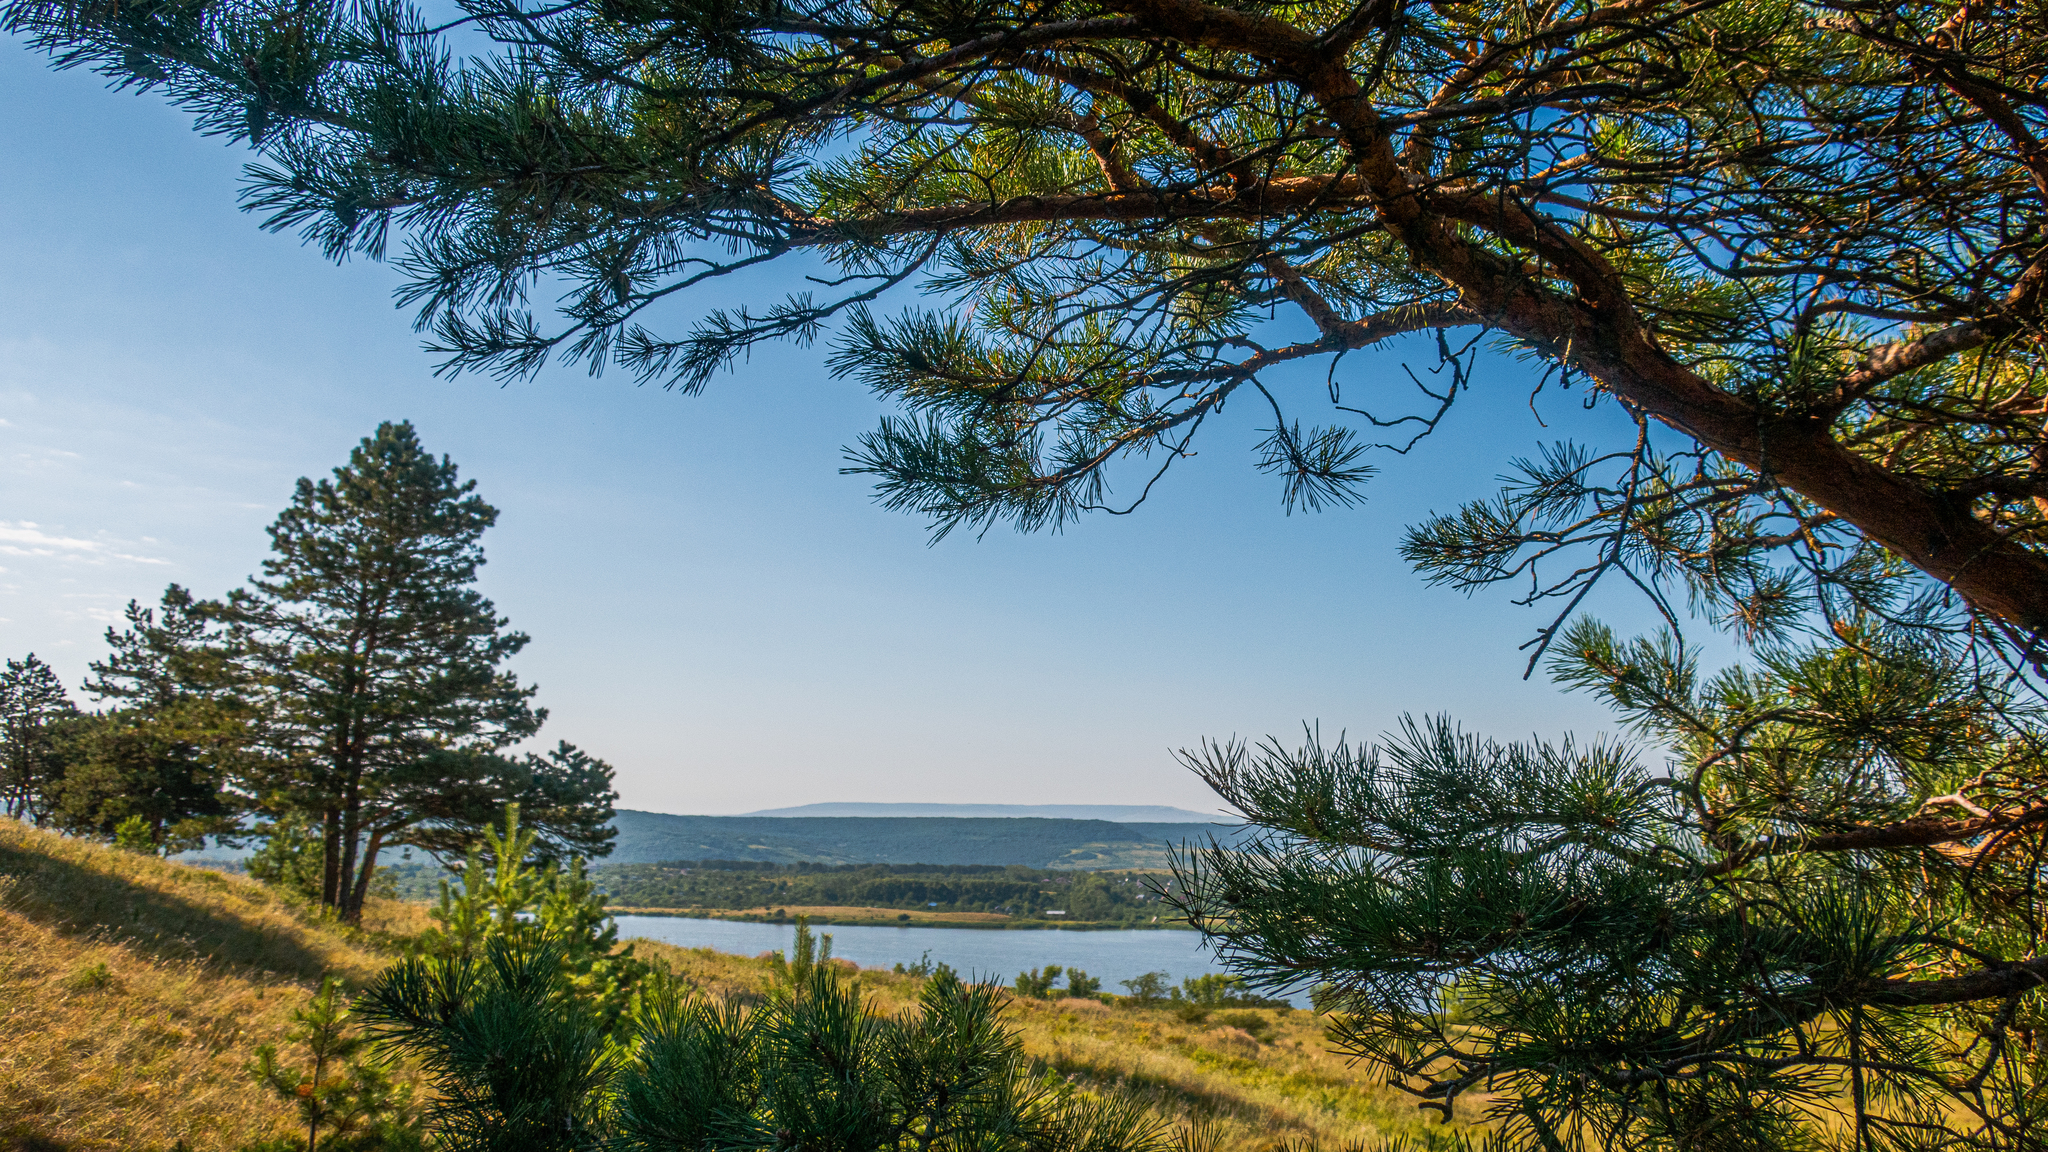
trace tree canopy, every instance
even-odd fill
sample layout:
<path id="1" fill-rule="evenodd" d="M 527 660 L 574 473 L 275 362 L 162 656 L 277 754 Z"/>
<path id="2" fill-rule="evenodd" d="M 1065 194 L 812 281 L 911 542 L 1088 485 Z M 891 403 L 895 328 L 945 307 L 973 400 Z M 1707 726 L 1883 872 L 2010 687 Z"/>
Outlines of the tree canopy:
<path id="1" fill-rule="evenodd" d="M 850 453 L 890 502 L 951 526 L 1048 525 L 1111 503 L 1111 468 L 1130 460 L 1125 507 L 1186 450 L 1204 419 L 1235 397 L 1273 410 L 1258 466 L 1283 475 L 1288 503 L 1313 507 L 1355 499 L 1374 442 L 1404 447 L 1465 390 L 1472 339 L 1488 332 L 1563 381 L 1619 402 L 1644 432 L 1629 442 L 1557 449 L 1491 501 L 1415 527 L 1406 547 L 1432 577 L 1467 587 L 1513 579 L 1569 607 L 1604 574 L 1703 601 L 1743 628 L 1766 631 L 1839 601 L 1984 634 L 2023 657 L 2048 619 L 2048 443 L 2042 436 L 2041 311 L 2048 276 L 2047 36 L 2041 0 L 1873 4 L 1858 0 L 1620 0 L 1614 3 L 1351 2 L 695 0 L 465 0 L 441 23 L 402 2 L 7 0 L 4 19 L 58 59 L 170 96 L 208 131 L 258 148 L 243 196 L 273 229 L 296 229 L 331 255 L 393 257 L 447 370 L 521 375 L 559 358 L 694 391 L 759 341 L 832 339 L 832 366 L 903 405 Z M 1435 331 L 1440 374 L 1417 393 L 1385 362 L 1347 356 L 1402 334 Z M 811 282 L 783 299 L 733 305 L 723 278 L 780 258 Z M 873 307 L 895 285 L 918 286 L 944 302 L 891 313 Z"/>
<path id="2" fill-rule="evenodd" d="M 73 727 L 70 761 L 61 788 L 54 791 L 61 824 L 69 831 L 112 836 L 125 819 L 141 818 L 160 851 L 201 847 L 206 835 L 232 832 L 244 800 L 232 787 L 248 733 L 245 715 L 221 691 L 221 654 L 203 608 L 184 587 L 169 586 L 154 609 L 129 602 L 124 630 L 107 629 L 108 658 L 93 663 L 85 691 L 114 706 Z"/>
<path id="3" fill-rule="evenodd" d="M 79 715 L 54 672 L 32 655 L 0 673 L 0 792 L 7 814 L 53 822 L 71 832 L 129 837 L 163 852 L 198 847 L 209 834 L 225 842 L 266 841 L 252 867 L 353 918 L 359 914 L 384 848 L 415 847 L 451 864 L 484 841 L 507 810 L 526 813 L 524 845 L 540 862 L 606 855 L 614 838 L 611 765 L 564 741 L 547 752 L 509 750 L 538 731 L 547 714 L 530 706 L 535 691 L 502 666 L 527 642 L 473 586 L 483 558 L 481 536 L 498 515 L 449 460 L 425 453 L 409 423 L 385 423 L 328 480 L 300 479 L 292 502 L 269 529 L 274 551 L 258 577 L 219 600 L 202 600 L 174 583 L 152 609 L 130 602 L 125 630 L 107 629 L 108 657 L 93 663 L 86 690 L 113 708 Z"/>
<path id="4" fill-rule="evenodd" d="M 2043 718 L 2038 700 L 1977 678 L 1969 663 L 1905 633 L 1762 651 L 1753 665 L 1709 673 L 1672 637 L 1621 642 L 1599 624 L 1573 626 L 1553 669 L 1565 682 L 1606 695 L 1629 725 L 1674 754 L 1660 765 L 1627 742 L 1491 742 L 1441 718 L 1411 722 L 1376 746 L 1323 739 L 1209 744 L 1188 761 L 1260 830 L 1238 850 L 1202 849 L 1183 859 L 1179 903 L 1235 966 L 1262 986 L 1314 987 L 1337 1041 L 1445 1116 L 1491 1113 L 1507 1147 L 1547 1149 L 2033 1149 L 2048 1141 L 2048 931 L 2044 931 Z"/>

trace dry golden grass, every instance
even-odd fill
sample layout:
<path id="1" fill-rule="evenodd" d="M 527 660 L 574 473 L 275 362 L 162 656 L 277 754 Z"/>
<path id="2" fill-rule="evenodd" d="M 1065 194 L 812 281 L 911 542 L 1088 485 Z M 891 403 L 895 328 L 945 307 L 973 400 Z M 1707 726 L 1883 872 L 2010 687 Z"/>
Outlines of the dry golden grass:
<path id="1" fill-rule="evenodd" d="M 0 1150 L 31 1152 L 170 1149 L 182 1142 L 194 1152 L 227 1149 L 270 1134 L 285 1115 L 281 1106 L 253 1088 L 244 1069 L 256 1045 L 280 1039 L 324 972 L 360 985 L 390 961 L 378 940 L 393 929 L 415 931 L 422 913 L 413 907 L 379 906 L 368 916 L 369 932 L 350 931 L 243 877 L 167 862 L 42 832 L 0 817 L 0 1038 Z"/>
<path id="2" fill-rule="evenodd" d="M 0 818 L 0 1090 L 0 1152 L 148 1152 L 185 1146 L 193 1152 L 222 1152 L 276 1132 L 286 1113 L 250 1083 L 245 1068 L 256 1045 L 280 1039 L 325 972 L 361 986 L 393 959 L 392 943 L 427 926 L 424 905 L 372 904 L 363 932 L 345 928 L 250 880 L 70 840 Z M 1255 1150 L 1314 1137 L 1327 1148 L 1418 1126 L 1405 1101 L 1327 1052 L 1319 1022 L 1306 1013 L 1253 1012 L 1233 1028 L 1219 1012 L 1203 1023 L 1183 1023 L 1166 1009 L 1114 1008 L 1092 1001 L 1017 1001 L 1012 1019 L 1029 1053 L 1084 1089 L 1134 1092 L 1162 1118 L 1213 1123 L 1224 1148 Z M 771 985 L 765 961 L 636 939 L 634 952 L 719 995 L 760 994 Z M 884 1009 L 909 1010 L 918 989 L 916 978 L 864 969 L 860 984 Z"/>

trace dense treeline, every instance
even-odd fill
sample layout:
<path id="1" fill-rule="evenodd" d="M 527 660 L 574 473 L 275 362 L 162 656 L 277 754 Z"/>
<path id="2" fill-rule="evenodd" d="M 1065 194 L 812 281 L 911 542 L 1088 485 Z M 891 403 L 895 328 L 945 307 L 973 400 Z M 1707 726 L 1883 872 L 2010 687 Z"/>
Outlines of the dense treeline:
<path id="1" fill-rule="evenodd" d="M 1159 893 L 1172 885 L 1171 877 L 1129 872 L 1082 873 L 1015 866 L 887 864 L 843 866 L 717 860 L 604 866 L 592 872 L 614 906 L 713 910 L 790 907 L 879 907 L 945 912 L 995 912 L 1020 917 L 1046 917 L 1057 910 L 1062 920 L 1137 924 L 1174 918 Z M 426 865 L 401 870 L 401 892 L 418 887 L 422 893 L 434 882 Z"/>
<path id="2" fill-rule="evenodd" d="M 1224 825 L 1127 823 L 1077 819 L 957 817 L 770 817 L 689 815 L 619 810 L 613 862 L 647 864 L 686 860 L 736 860 L 790 864 L 802 862 L 833 864 L 1018 865 L 1036 868 L 1103 870 L 1164 869 L 1171 846 L 1187 841 L 1205 843 L 1213 836 L 1233 841 L 1239 830 Z"/>

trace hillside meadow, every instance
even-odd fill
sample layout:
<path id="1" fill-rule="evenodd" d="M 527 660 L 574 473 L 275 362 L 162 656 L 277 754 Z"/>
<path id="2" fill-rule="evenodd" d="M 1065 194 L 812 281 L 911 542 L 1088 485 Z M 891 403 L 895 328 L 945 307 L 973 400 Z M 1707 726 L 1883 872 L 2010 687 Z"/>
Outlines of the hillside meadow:
<path id="1" fill-rule="evenodd" d="M 284 1107 L 251 1087 L 245 1068 L 256 1045 L 279 1040 L 324 973 L 362 988 L 427 924 L 424 904 L 373 901 L 361 929 L 348 929 L 249 879 L 66 838 L 0 818 L 0 1036 L 0 1152 L 224 1152 L 283 1131 Z M 1325 1050 L 1320 1022 L 1307 1013 L 1238 1009 L 1186 1021 L 1165 1008 L 1019 999 L 1009 1015 L 1029 1054 L 1085 1091 L 1132 1091 L 1162 1118 L 1213 1125 L 1225 1148 L 1262 1149 L 1316 1142 L 1327 1149 L 1422 1127 L 1405 1100 Z M 773 979 L 766 960 L 638 941 L 634 952 L 717 994 L 759 996 Z M 903 1011 L 915 998 L 919 978 L 843 964 L 881 1011 Z"/>

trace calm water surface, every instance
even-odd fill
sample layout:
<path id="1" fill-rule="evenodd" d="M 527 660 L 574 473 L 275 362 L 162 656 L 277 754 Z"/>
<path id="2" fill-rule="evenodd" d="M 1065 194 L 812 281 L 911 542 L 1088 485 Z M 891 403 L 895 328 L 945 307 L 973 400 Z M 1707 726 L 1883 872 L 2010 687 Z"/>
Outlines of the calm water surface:
<path id="1" fill-rule="evenodd" d="M 987 930 L 873 926 L 821 926 L 813 930 L 833 936 L 833 955 L 869 967 L 889 968 L 898 963 L 914 964 L 928 951 L 933 962 L 944 962 L 959 972 L 1008 984 L 1020 972 L 1050 964 L 1080 968 L 1102 981 L 1103 991 L 1120 991 L 1118 982 L 1152 971 L 1166 970 L 1176 984 L 1183 978 L 1223 970 L 1195 932 L 1180 930 L 1069 931 L 1059 930 Z M 617 915 L 620 939 L 641 937 L 686 947 L 705 947 L 746 956 L 792 947 L 794 925 L 660 916 Z M 1307 1007 L 1306 995 L 1289 998 L 1299 1007 Z"/>

